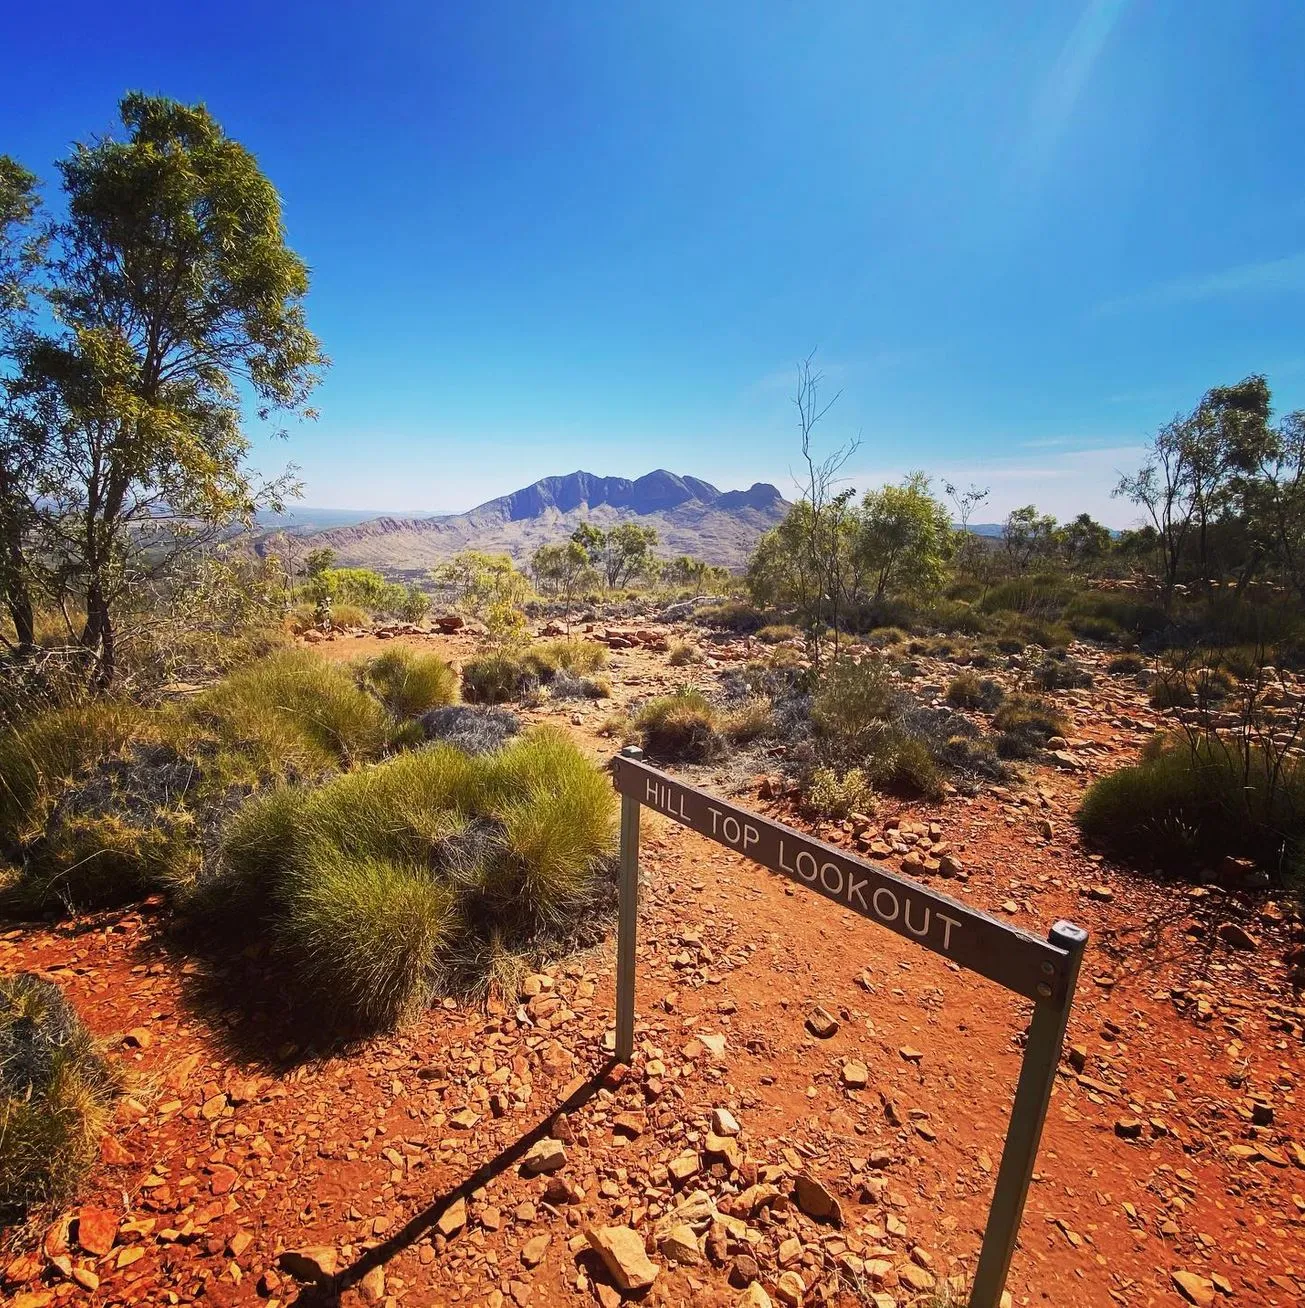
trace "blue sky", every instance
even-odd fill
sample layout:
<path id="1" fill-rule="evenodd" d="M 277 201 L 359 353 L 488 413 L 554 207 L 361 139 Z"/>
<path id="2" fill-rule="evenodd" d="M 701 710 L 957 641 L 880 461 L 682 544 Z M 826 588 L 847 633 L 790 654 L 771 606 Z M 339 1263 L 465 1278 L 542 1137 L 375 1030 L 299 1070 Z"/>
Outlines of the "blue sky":
<path id="1" fill-rule="evenodd" d="M 1209 386 L 1266 371 L 1281 409 L 1305 406 L 1305 174 L 1301 151 L 1305 7 L 1296 0 L 1028 0 L 803 4 L 754 0 L 397 4 L 74 4 L 23 7 L 6 18 L 6 77 L 0 85 L 0 147 L 46 176 L 71 140 L 111 127 L 116 99 L 128 87 L 206 102 L 231 134 L 253 149 L 283 195 L 291 241 L 314 269 L 309 317 L 334 361 L 315 425 L 295 429 L 287 447 L 258 444 L 261 464 L 300 463 L 313 506 L 455 511 L 553 472 L 637 475 L 661 465 L 730 487 L 768 479 L 789 490 L 797 446 L 790 395 L 794 363 L 814 347 L 840 400 L 825 424 L 830 443 L 859 432 L 864 442 L 848 472 L 862 488 L 914 468 L 992 486 L 992 517 L 1029 500 L 1063 517 L 1084 508 L 1121 526 L 1133 513 L 1108 495 L 1118 470 L 1135 466 L 1147 434 Z"/>

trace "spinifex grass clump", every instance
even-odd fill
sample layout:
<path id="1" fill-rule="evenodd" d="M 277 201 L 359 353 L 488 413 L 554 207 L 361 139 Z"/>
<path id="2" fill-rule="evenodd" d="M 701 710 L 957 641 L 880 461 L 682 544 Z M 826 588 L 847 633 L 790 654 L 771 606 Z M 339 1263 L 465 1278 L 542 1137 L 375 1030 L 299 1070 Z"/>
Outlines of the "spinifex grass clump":
<path id="1" fill-rule="evenodd" d="M 491 705 L 524 700 L 537 696 L 540 684 L 538 675 L 524 664 L 522 660 L 506 653 L 491 653 L 471 659 L 462 668 L 462 690 L 464 699 L 469 703 Z"/>
<path id="2" fill-rule="evenodd" d="M 204 897 L 209 909 L 263 925 L 292 969 L 304 1006 L 331 1024 L 374 1030 L 393 1026 L 423 1006 L 439 988 L 475 985 L 475 971 L 493 953 L 537 954 L 568 946 L 591 930 L 611 900 L 616 805 L 609 782 L 559 730 L 538 727 L 494 752 L 475 756 L 442 744 L 342 777 L 311 791 L 280 789 L 245 807 L 233 825 L 225 846 L 225 873 Z"/>
<path id="3" fill-rule="evenodd" d="M 216 831 L 243 796 L 280 780 L 314 779 L 379 756 L 395 739 L 396 721 L 375 695 L 359 687 L 351 673 L 306 651 L 283 651 L 246 666 L 183 706 L 150 710 L 114 700 L 92 700 L 39 714 L 0 735 L 0 853 L 13 867 L 0 878 L 0 911 L 26 915 L 51 910 L 81 910 L 125 902 L 157 888 L 183 887 L 199 872 L 204 846 L 216 846 Z"/>
<path id="4" fill-rule="evenodd" d="M 652 699 L 641 708 L 635 717 L 634 724 L 641 734 L 644 748 L 655 760 L 704 762 L 719 758 L 725 753 L 726 745 L 720 730 L 719 713 L 702 692 L 692 687 L 683 687 L 671 694 Z"/>
<path id="5" fill-rule="evenodd" d="M 1135 863 L 1181 872 L 1215 865 L 1226 856 L 1250 858 L 1269 873 L 1298 873 L 1305 850 L 1305 763 L 1271 753 L 1261 745 L 1241 737 L 1157 736 L 1149 742 L 1137 764 L 1101 777 L 1086 791 L 1077 817 L 1086 839 Z"/>
<path id="6" fill-rule="evenodd" d="M 1070 728 L 1069 719 L 1050 701 L 1034 695 L 1017 694 L 1008 698 L 994 715 L 993 725 L 1000 733 L 997 744 L 998 753 L 1007 758 L 1030 758 L 1053 737 L 1066 735 Z"/>
<path id="7" fill-rule="evenodd" d="M 451 666 L 437 655 L 419 653 L 402 646 L 395 646 L 363 665 L 360 671 L 360 679 L 381 701 L 397 719 L 402 720 L 419 716 L 429 710 L 452 704 L 457 698 L 458 678 Z"/>
<path id="8" fill-rule="evenodd" d="M 566 638 L 531 647 L 523 656 L 522 663 L 546 685 L 560 672 L 567 672 L 577 677 L 595 674 L 607 666 L 609 655 L 606 647 L 595 642 L 574 638 Z"/>
<path id="9" fill-rule="evenodd" d="M 244 755 L 254 776 L 300 775 L 311 776 L 378 756 L 387 744 L 394 724 L 382 702 L 358 686 L 348 669 L 327 662 L 306 650 L 281 652 L 238 671 L 201 696 L 188 708 L 188 722 L 210 733 L 215 747 Z"/>
<path id="10" fill-rule="evenodd" d="M 57 986 L 30 973 L 0 977 L 0 1227 L 14 1227 L 45 1209 L 70 1202 L 93 1163 L 118 1090 L 117 1080 L 97 1050 L 94 1041 Z"/>

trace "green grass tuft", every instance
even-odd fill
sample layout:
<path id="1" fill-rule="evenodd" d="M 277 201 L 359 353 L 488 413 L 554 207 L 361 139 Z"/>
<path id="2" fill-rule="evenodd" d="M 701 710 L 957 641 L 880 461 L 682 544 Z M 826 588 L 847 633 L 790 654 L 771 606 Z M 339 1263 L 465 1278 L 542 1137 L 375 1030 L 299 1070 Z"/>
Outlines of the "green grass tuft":
<path id="1" fill-rule="evenodd" d="M 0 977 L 0 1227 L 18 1227 L 72 1201 L 96 1160 L 100 1140 L 110 1120 L 119 1088 L 117 1079 L 100 1054 L 93 1038 L 55 984 L 27 972 Z"/>
<path id="2" fill-rule="evenodd" d="M 458 678 L 451 666 L 437 655 L 419 653 L 403 646 L 395 646 L 368 662 L 360 670 L 360 681 L 373 691 L 394 717 L 401 721 L 419 716 L 431 709 L 452 704 L 457 698 Z"/>
<path id="3" fill-rule="evenodd" d="M 684 687 L 671 694 L 655 698 L 646 703 L 635 716 L 634 723 L 641 734 L 645 751 L 659 760 L 704 762 L 721 757 L 725 750 L 725 743 L 720 731 L 721 724 L 717 711 L 700 691 L 691 687 Z"/>

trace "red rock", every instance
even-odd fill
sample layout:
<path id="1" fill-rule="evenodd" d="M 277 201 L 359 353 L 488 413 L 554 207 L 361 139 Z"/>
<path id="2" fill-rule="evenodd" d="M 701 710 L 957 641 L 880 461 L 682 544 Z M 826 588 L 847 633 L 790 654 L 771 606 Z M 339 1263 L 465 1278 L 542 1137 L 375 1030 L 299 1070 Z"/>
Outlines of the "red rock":
<path id="1" fill-rule="evenodd" d="M 107 1208 L 88 1206 L 79 1211 L 77 1219 L 77 1243 L 86 1252 L 99 1256 L 105 1255 L 113 1248 L 118 1231 L 119 1219 L 117 1214 Z"/>

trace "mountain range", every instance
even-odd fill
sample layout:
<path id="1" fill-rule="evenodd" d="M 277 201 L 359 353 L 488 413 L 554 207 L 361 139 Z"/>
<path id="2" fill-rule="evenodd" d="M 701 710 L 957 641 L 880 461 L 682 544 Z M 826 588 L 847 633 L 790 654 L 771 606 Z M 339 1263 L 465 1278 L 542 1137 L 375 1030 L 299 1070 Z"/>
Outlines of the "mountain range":
<path id="1" fill-rule="evenodd" d="M 637 479 L 599 476 L 583 471 L 543 479 L 460 514 L 409 518 L 383 516 L 297 535 L 298 549 L 329 547 L 335 551 L 338 566 L 370 567 L 391 575 L 418 574 L 464 549 L 506 553 L 523 562 L 539 545 L 562 539 L 584 521 L 605 528 L 628 521 L 657 529 L 660 555 L 690 554 L 714 564 L 742 567 L 762 533 L 781 522 L 790 507 L 775 486 L 758 482 L 746 490 L 722 491 L 704 480 L 659 469 Z M 275 548 L 284 530 L 273 530 L 258 538 L 260 553 Z"/>

